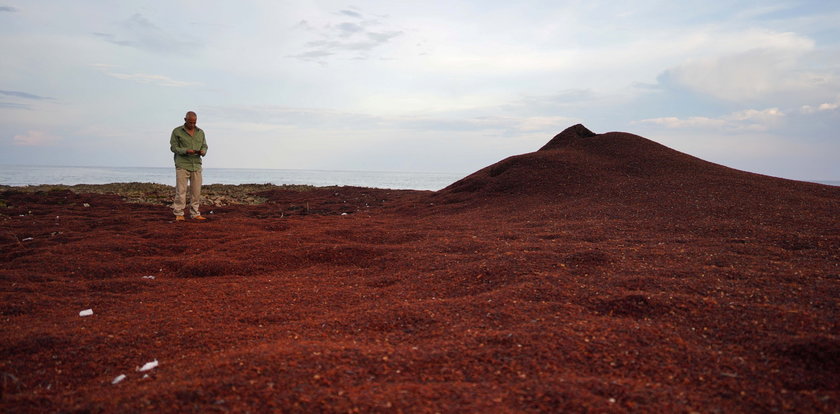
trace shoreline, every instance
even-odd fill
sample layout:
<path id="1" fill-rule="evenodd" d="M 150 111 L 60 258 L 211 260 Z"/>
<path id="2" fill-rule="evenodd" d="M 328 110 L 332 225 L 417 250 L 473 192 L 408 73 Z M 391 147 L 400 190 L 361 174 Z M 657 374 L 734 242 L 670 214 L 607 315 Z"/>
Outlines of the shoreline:
<path id="1" fill-rule="evenodd" d="M 204 174 L 204 185 L 219 184 L 233 185 L 252 184 L 331 186 L 353 186 L 377 188 L 432 190 L 440 189 L 462 178 L 466 173 L 391 171 L 297 170 L 293 169 L 241 169 L 207 168 Z M 175 185 L 173 170 L 168 169 L 137 167 L 22 167 L 0 166 L 0 186 L 81 185 L 128 183 L 147 183 L 167 185 Z"/>
<path id="2" fill-rule="evenodd" d="M 174 193 L 174 186 L 156 183 L 136 182 L 126 183 L 92 184 L 77 184 L 73 185 L 55 184 L 48 184 L 17 186 L 0 185 L 0 193 L 8 191 L 18 191 L 28 193 L 43 193 L 57 191 L 70 191 L 77 194 L 93 194 L 116 195 L 122 197 L 126 202 L 160 205 L 168 205 L 172 200 Z M 242 184 L 211 184 L 202 186 L 202 205 L 218 206 L 243 204 L 250 205 L 264 204 L 267 199 L 256 194 L 268 191 L 284 191 L 305 192 L 328 188 L 339 188 L 339 186 L 331 186 L 321 187 L 309 185 Z"/>

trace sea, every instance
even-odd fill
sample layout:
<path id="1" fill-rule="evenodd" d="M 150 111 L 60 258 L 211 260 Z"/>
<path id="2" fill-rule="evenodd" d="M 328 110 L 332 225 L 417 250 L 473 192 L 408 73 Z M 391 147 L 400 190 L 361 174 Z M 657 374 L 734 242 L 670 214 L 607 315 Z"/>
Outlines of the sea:
<path id="1" fill-rule="evenodd" d="M 257 184 L 331 186 L 352 186 L 389 189 L 440 190 L 468 175 L 467 173 L 370 171 L 317 170 L 217 168 L 205 168 L 203 176 L 204 184 Z M 164 167 L 101 167 L 0 165 L 0 185 L 21 186 L 48 184 L 74 185 L 79 184 L 102 184 L 126 182 L 138 182 L 174 185 L 174 168 Z M 836 186 L 840 186 L 840 180 L 809 180 L 813 182 Z"/>
<path id="2" fill-rule="evenodd" d="M 203 172 L 203 184 L 265 184 L 288 185 L 337 186 L 352 186 L 389 189 L 439 190 L 468 175 L 463 173 L 424 172 L 311 170 L 275 169 L 205 168 Z M 74 185 L 79 184 L 102 184 L 126 182 L 158 183 L 174 186 L 175 176 L 174 168 L 164 167 L 101 167 L 0 165 L 0 185 L 21 186 L 48 184 Z"/>

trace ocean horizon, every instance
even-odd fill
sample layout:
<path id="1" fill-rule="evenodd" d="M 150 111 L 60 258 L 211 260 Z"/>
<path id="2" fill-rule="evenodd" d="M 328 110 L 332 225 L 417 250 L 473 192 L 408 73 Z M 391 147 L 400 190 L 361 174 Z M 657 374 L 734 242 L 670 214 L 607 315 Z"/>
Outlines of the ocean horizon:
<path id="1" fill-rule="evenodd" d="M 204 184 L 258 184 L 332 186 L 351 186 L 393 189 L 428 190 L 437 191 L 468 175 L 463 173 L 390 171 L 310 170 L 280 169 L 222 168 L 205 168 L 203 174 Z M 15 186 L 101 184 L 128 182 L 154 183 L 174 186 L 175 179 L 174 167 L 125 167 L 0 165 L 0 185 Z"/>
<path id="2" fill-rule="evenodd" d="M 263 169 L 241 168 L 206 168 L 204 172 L 204 184 L 227 184 L 232 185 L 247 184 L 310 185 L 319 187 L 332 186 L 352 186 L 391 189 L 424 190 L 438 191 L 470 174 L 468 173 L 434 172 L 333 170 Z M 174 185 L 175 178 L 174 167 L 124 167 L 0 165 L 0 185 L 14 186 L 100 184 L 136 182 Z M 840 180 L 797 180 L 836 186 L 840 186 Z"/>

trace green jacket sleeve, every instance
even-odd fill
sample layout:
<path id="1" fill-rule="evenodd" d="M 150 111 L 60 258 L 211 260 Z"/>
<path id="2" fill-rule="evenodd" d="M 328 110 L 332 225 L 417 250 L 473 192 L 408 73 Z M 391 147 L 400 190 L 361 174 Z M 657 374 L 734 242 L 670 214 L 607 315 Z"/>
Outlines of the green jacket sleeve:
<path id="1" fill-rule="evenodd" d="M 170 140 L 170 150 L 174 153 L 180 155 L 186 155 L 187 147 L 180 147 L 181 143 L 176 134 L 177 129 L 172 132 Z"/>
<path id="2" fill-rule="evenodd" d="M 206 138 L 202 132 L 202 141 L 200 149 L 204 154 L 206 154 L 208 147 L 207 143 L 206 142 Z"/>

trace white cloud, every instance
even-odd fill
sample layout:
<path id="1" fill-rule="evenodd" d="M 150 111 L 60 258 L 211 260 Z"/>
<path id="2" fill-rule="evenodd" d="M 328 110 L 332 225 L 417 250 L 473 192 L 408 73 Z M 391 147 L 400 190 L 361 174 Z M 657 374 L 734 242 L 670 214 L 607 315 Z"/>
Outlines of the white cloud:
<path id="1" fill-rule="evenodd" d="M 564 129 L 569 125 L 579 122 L 579 120 L 573 118 L 561 116 L 544 116 L 540 117 L 527 117 L 522 119 L 519 123 L 519 129 L 524 132 L 533 131 L 542 131 L 549 132 L 558 131 Z"/>
<path id="2" fill-rule="evenodd" d="M 782 111 L 777 108 L 770 108 L 762 110 L 750 109 L 734 112 L 723 118 L 730 121 L 743 121 L 764 124 L 773 124 L 786 115 Z"/>
<path id="3" fill-rule="evenodd" d="M 54 98 L 40 96 L 32 94 L 26 92 L 16 91 L 8 91 L 0 90 L 0 95 L 5 95 L 20 98 L 38 100 L 50 100 Z"/>
<path id="4" fill-rule="evenodd" d="M 832 111 L 836 110 L 840 107 L 840 103 L 834 102 L 836 103 L 824 103 L 820 104 L 815 107 L 810 105 L 804 105 L 800 108 L 800 112 L 804 114 L 811 114 L 821 112 Z"/>
<path id="5" fill-rule="evenodd" d="M 49 146 L 61 140 L 61 138 L 43 131 L 31 130 L 23 134 L 16 135 L 12 138 L 14 145 L 21 146 Z"/>
<path id="6" fill-rule="evenodd" d="M 301 51 L 287 55 L 287 57 L 299 59 L 303 61 L 327 64 L 329 56 L 342 56 L 360 60 L 370 59 L 370 53 L 388 43 L 393 39 L 403 35 L 403 31 L 389 26 L 377 18 L 369 19 L 359 10 L 340 10 L 332 15 L 345 19 L 349 18 L 354 20 L 335 23 L 329 18 L 316 26 L 310 23 L 309 19 L 300 21 L 294 28 L 306 33 L 309 39 L 300 47 Z M 312 16 L 317 19 L 322 16 Z"/>
<path id="7" fill-rule="evenodd" d="M 19 109 L 29 110 L 33 109 L 33 103 L 47 101 L 54 101 L 54 98 L 41 96 L 21 91 L 8 91 L 0 90 L 0 108 Z M 12 101 L 10 102 L 6 101 L 7 99 Z"/>
<path id="8" fill-rule="evenodd" d="M 164 75 L 148 74 L 136 73 L 132 74 L 120 73 L 107 73 L 108 75 L 118 79 L 134 81 L 135 82 L 147 84 L 152 84 L 160 86 L 180 87 L 189 86 L 200 85 L 200 83 L 175 80 Z"/>
<path id="9" fill-rule="evenodd" d="M 681 118 L 675 117 L 664 117 L 645 119 L 638 121 L 634 121 L 634 124 L 651 124 L 668 128 L 676 129 L 677 128 L 720 128 L 726 126 L 726 121 L 719 119 L 698 116 L 696 117 Z"/>
<path id="10" fill-rule="evenodd" d="M 729 131 L 747 130 L 756 131 L 765 131 L 776 125 L 786 114 L 777 108 L 770 108 L 762 110 L 750 109 L 734 112 L 720 117 L 714 118 L 698 116 L 684 118 L 672 117 L 664 117 L 645 119 L 633 122 L 633 124 L 648 124 L 655 125 L 671 129 L 713 129 Z"/>
<path id="11" fill-rule="evenodd" d="M 112 33 L 94 32 L 93 36 L 115 45 L 135 48 L 156 53 L 171 54 L 190 54 L 201 47 L 200 43 L 188 33 L 173 33 L 158 26 L 145 16 L 139 13 L 136 13 L 113 28 L 119 33 Z"/>
<path id="12" fill-rule="evenodd" d="M 123 73 L 115 71 L 116 66 L 105 64 L 93 64 L 91 66 L 96 68 L 108 76 L 118 79 L 131 81 L 139 83 L 146 84 L 169 87 L 180 87 L 201 85 L 201 83 L 176 80 L 164 75 L 155 74 L 133 73 Z"/>
<path id="13" fill-rule="evenodd" d="M 329 131 L 352 130 L 358 133 L 376 131 L 412 130 L 435 131 L 480 131 L 529 133 L 536 131 L 551 133 L 558 131 L 579 120 L 573 118 L 561 116 L 488 115 L 476 116 L 428 113 L 408 114 L 376 114 L 307 108 L 295 108 L 276 106 L 229 106 L 225 107 L 205 107 L 204 115 L 216 125 L 226 124 L 229 128 L 236 124 L 250 131 L 270 131 L 285 127 L 292 127 L 311 130 Z M 217 123 L 216 119 L 226 119 Z"/>
<path id="14" fill-rule="evenodd" d="M 815 40 L 793 33 L 779 33 L 755 30 L 712 37 L 701 43 L 711 47 L 718 53 L 697 58 L 690 58 L 663 73 L 660 80 L 666 83 L 683 87 L 698 93 L 731 102 L 749 102 L 781 95 L 793 96 L 799 99 L 811 99 L 829 93 L 835 93 L 840 87 L 840 81 L 832 68 L 839 63 L 815 52 Z M 719 41 L 733 39 L 733 45 L 722 45 Z"/>

